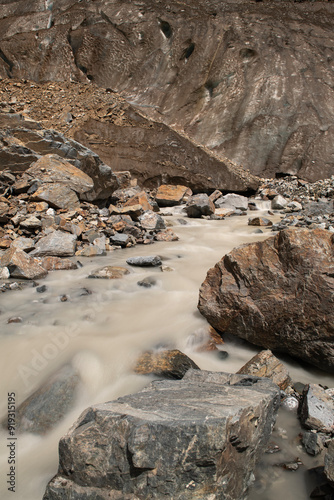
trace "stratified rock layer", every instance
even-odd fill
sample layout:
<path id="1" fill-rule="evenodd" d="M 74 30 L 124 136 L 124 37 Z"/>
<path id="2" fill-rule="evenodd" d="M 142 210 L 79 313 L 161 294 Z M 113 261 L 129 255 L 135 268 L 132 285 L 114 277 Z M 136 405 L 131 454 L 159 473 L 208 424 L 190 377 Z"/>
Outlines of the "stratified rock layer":
<path id="1" fill-rule="evenodd" d="M 85 411 L 60 443 L 60 464 L 59 473 L 48 485 L 44 500 L 95 498 L 103 499 L 122 498 L 157 499 L 191 500 L 196 499 L 244 500 L 246 490 L 251 480 L 254 467 L 270 435 L 279 402 L 279 388 L 269 380 L 237 375 L 190 370 L 181 381 L 156 381 L 139 393 L 121 398 L 116 401 L 94 406 Z"/>
<path id="2" fill-rule="evenodd" d="M 138 2 L 97 0 L 93 2 L 72 0 L 53 2 L 19 0 L 2 5 L 0 17 L 0 76 L 43 81 L 47 80 L 89 82 L 120 92 L 130 101 L 154 119 L 179 128 L 198 143 L 206 146 L 235 163 L 243 165 L 257 175 L 274 176 L 276 171 L 296 174 L 310 181 L 328 177 L 333 173 L 334 127 L 332 52 L 333 48 L 333 2 L 284 2 L 284 16 L 281 2 L 244 2 L 209 0 L 172 2 L 145 0 Z M 116 141 L 120 144 L 116 129 L 103 127 L 100 133 L 102 141 L 87 137 L 90 141 L 100 142 L 101 150 L 109 135 L 116 135 Z M 148 145 L 149 133 L 139 129 L 130 129 L 129 142 L 135 142 L 142 133 Z M 98 124 L 89 123 L 85 134 L 92 130 L 98 135 Z M 121 161 L 121 149 L 127 147 L 124 136 L 118 153 Z M 74 118 L 70 108 L 64 112 L 70 121 Z M 167 147 L 173 150 L 173 137 Z M 159 141 L 156 133 L 153 142 Z"/>
<path id="3" fill-rule="evenodd" d="M 209 271 L 205 280 L 201 287 L 198 307 L 200 311 L 208 320 L 211 325 L 222 332 L 227 332 L 269 349 L 285 352 L 314 364 L 322 369 L 334 372 L 334 251 L 333 234 L 328 231 L 320 229 L 313 230 L 288 228 L 267 240 L 238 247 L 228 254 Z"/>

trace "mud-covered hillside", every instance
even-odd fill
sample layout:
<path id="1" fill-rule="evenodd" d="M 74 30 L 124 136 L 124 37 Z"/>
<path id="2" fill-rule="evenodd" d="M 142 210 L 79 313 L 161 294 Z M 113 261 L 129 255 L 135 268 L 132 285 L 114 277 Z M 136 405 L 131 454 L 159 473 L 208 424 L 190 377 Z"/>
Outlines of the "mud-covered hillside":
<path id="1" fill-rule="evenodd" d="M 140 1 L 68 0 L 26 2 L 20 0 L 0 3 L 0 73 L 1 77 L 26 78 L 40 82 L 48 80 L 90 82 L 119 92 L 149 116 L 185 131 L 192 139 L 258 175 L 273 176 L 278 172 L 293 173 L 311 181 L 333 175 L 334 148 L 333 133 L 334 110 L 333 89 L 333 2 L 223 2 L 215 0 L 172 2 L 145 0 Z"/>

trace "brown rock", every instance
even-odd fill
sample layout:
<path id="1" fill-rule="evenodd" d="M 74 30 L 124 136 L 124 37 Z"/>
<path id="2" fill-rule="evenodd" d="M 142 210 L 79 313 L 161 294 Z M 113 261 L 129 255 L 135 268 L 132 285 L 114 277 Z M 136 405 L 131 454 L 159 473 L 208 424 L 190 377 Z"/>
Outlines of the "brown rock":
<path id="1" fill-rule="evenodd" d="M 89 278 L 102 279 L 119 279 L 126 275 L 130 273 L 130 271 L 126 268 L 118 266 L 105 266 L 105 267 L 98 269 L 97 270 L 92 272 L 88 277 Z"/>
<path id="2" fill-rule="evenodd" d="M 248 225 L 255 226 L 272 226 L 272 221 L 269 220 L 269 219 L 261 217 L 252 217 L 248 219 Z"/>
<path id="3" fill-rule="evenodd" d="M 42 264 L 41 262 L 42 267 L 48 271 L 57 270 L 63 270 L 76 269 L 78 268 L 77 264 L 69 259 L 52 256 L 50 256 L 42 258 Z"/>
<path id="4" fill-rule="evenodd" d="M 37 279 L 44 278 L 47 274 L 47 270 L 42 267 L 39 260 L 28 255 L 22 250 L 18 248 L 9 248 L 0 258 L 0 267 L 7 267 L 10 273 L 11 277 L 23 279 Z"/>
<path id="5" fill-rule="evenodd" d="M 154 237 L 155 240 L 158 241 L 164 241 L 168 242 L 173 241 L 178 241 L 179 239 L 179 237 L 170 229 L 166 229 L 168 230 L 158 232 Z"/>
<path id="6" fill-rule="evenodd" d="M 63 184 L 74 191 L 79 195 L 89 192 L 93 188 L 94 184 L 91 178 L 86 174 L 62 158 L 54 154 L 48 154 L 43 156 L 30 167 L 23 175 L 24 178 L 30 178 L 38 180 L 41 184 Z"/>
<path id="7" fill-rule="evenodd" d="M 313 230 L 289 228 L 264 241 L 238 247 L 228 254 L 208 272 L 206 279 L 201 287 L 198 308 L 212 326 L 223 332 L 227 332 L 269 349 L 287 353 L 307 361 L 325 370 L 334 372 L 334 321 L 333 298 L 334 293 L 333 272 L 334 267 L 333 246 L 333 235 L 328 231 L 320 229 Z"/>
<path id="8" fill-rule="evenodd" d="M 160 185 L 155 198 L 159 206 L 165 207 L 168 206 L 173 206 L 178 205 L 182 203 L 182 201 L 187 201 L 188 197 L 192 195 L 191 189 L 186 186 L 178 185 Z"/>
<path id="9" fill-rule="evenodd" d="M 262 351 L 256 355 L 241 368 L 237 373 L 269 378 L 283 390 L 285 390 L 291 383 L 291 379 L 287 370 L 283 363 L 282 363 L 274 356 L 270 350 Z"/>
<path id="10" fill-rule="evenodd" d="M 124 203 L 123 207 L 130 207 L 134 205 L 141 205 L 144 211 L 149 210 L 153 210 L 153 208 L 148 199 L 147 195 L 144 191 L 140 191 L 140 192 L 136 194 L 129 199 Z"/>
<path id="11" fill-rule="evenodd" d="M 187 356 L 178 350 L 169 350 L 165 351 L 147 351 L 140 356 L 134 369 L 135 372 L 142 375 L 146 375 L 153 374 L 159 376 L 176 379 L 181 379 L 190 368 L 199 369 L 199 367 Z"/>

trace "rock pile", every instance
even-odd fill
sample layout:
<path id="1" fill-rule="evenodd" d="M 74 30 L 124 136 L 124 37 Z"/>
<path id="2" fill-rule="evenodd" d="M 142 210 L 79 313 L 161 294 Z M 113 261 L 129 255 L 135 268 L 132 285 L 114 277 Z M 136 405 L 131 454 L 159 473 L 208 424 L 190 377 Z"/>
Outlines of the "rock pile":
<path id="1" fill-rule="evenodd" d="M 262 185 L 258 189 L 256 198 L 267 200 L 271 200 L 271 209 L 281 211 L 283 215 L 282 219 L 279 223 L 273 224 L 272 230 L 277 231 L 289 226 L 310 228 L 310 229 L 318 227 L 334 232 L 334 176 L 328 179 L 321 180 L 314 183 L 309 183 L 300 179 L 295 176 L 290 176 L 279 179 L 271 180 L 264 180 Z"/>

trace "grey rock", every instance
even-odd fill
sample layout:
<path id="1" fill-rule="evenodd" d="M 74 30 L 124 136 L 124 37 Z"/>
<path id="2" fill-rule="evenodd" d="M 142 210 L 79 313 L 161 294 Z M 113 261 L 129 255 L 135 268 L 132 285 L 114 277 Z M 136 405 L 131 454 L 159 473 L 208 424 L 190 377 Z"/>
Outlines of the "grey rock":
<path id="1" fill-rule="evenodd" d="M 329 444 L 328 447 L 327 451 L 325 455 L 324 464 L 324 471 L 327 478 L 334 487 L 334 439 L 332 439 Z"/>
<path id="2" fill-rule="evenodd" d="M 142 280 L 137 282 L 138 285 L 144 287 L 149 288 L 156 285 L 157 282 L 155 278 L 153 277 L 147 277 Z"/>
<path id="3" fill-rule="evenodd" d="M 158 256 L 140 256 L 138 257 L 134 257 L 130 258 L 126 261 L 129 265 L 143 267 L 151 267 L 160 266 L 162 263 L 161 258 Z"/>
<path id="4" fill-rule="evenodd" d="M 120 233 L 116 232 L 115 234 L 110 236 L 110 241 L 113 245 L 117 245 L 123 247 L 124 247 L 131 242 L 131 238 L 129 234 Z"/>
<path id="5" fill-rule="evenodd" d="M 291 201 L 293 202 L 289 202 L 286 206 L 286 211 L 290 211 L 295 212 L 300 211 L 304 208 L 303 207 L 300 202 L 295 201 Z"/>
<path id="6" fill-rule="evenodd" d="M 301 424 L 308 429 L 312 429 L 326 433 L 332 433 L 334 429 L 334 397 L 319 385 L 315 384 L 311 384 L 306 387 L 300 413 Z"/>
<path id="7" fill-rule="evenodd" d="M 93 406 L 86 410 L 60 442 L 59 449 L 60 462 L 59 473 L 48 486 L 43 500 L 94 498 L 131 498 L 187 500 L 222 499 L 244 500 L 247 488 L 252 480 L 254 467 L 266 446 L 274 423 L 279 401 L 279 389 L 269 380 L 248 376 L 190 370 L 181 381 L 156 381 L 137 394 L 124 397 L 112 402 Z M 86 491 L 80 497 L 78 491 Z"/>
<path id="8" fill-rule="evenodd" d="M 209 216 L 215 212 L 215 207 L 209 196 L 204 193 L 200 193 L 191 197 L 188 201 L 185 210 L 188 216 L 192 218 L 199 218 L 203 216 Z"/>
<path id="9" fill-rule="evenodd" d="M 19 225 L 25 229 L 29 230 L 33 230 L 38 229 L 42 227 L 42 223 L 40 219 L 35 216 L 32 215 L 32 216 L 20 221 Z"/>
<path id="10" fill-rule="evenodd" d="M 65 257 L 74 255 L 76 247 L 76 241 L 77 237 L 72 234 L 58 230 L 56 230 L 47 235 L 48 236 L 42 237 L 36 244 L 35 249 L 29 254 L 35 256 L 48 256 L 46 255 Z"/>
<path id="11" fill-rule="evenodd" d="M 142 228 L 148 230 L 157 230 L 166 229 L 166 226 L 164 221 L 162 217 L 159 215 L 150 210 L 148 210 L 138 217 L 138 220 Z"/>
<path id="12" fill-rule="evenodd" d="M 283 196 L 279 195 L 277 195 L 271 202 L 271 208 L 274 210 L 281 210 L 285 208 L 287 206 L 288 202 Z"/>
<path id="13" fill-rule="evenodd" d="M 38 389 L 19 406 L 16 411 L 16 432 L 28 432 L 36 434 L 44 434 L 56 426 L 69 410 L 74 407 L 79 388 L 80 378 L 75 369 L 70 365 L 65 365 L 55 373 Z M 52 343 L 53 349 L 58 349 L 56 343 Z M 5 421 L 2 426 L 6 426 Z"/>
<path id="14" fill-rule="evenodd" d="M 309 455 L 314 456 L 318 455 L 323 449 L 323 445 L 321 437 L 318 433 L 309 431 L 307 431 L 303 433 L 302 439 L 302 443 L 306 451 Z"/>
<path id="15" fill-rule="evenodd" d="M 18 237 L 12 242 L 11 247 L 15 248 L 19 248 L 22 250 L 29 251 L 35 248 L 34 240 L 32 238 Z"/>
<path id="16" fill-rule="evenodd" d="M 229 193 L 217 199 L 214 203 L 216 208 L 230 208 L 245 211 L 248 209 L 248 198 L 244 196 L 238 195 L 233 193 Z"/>

